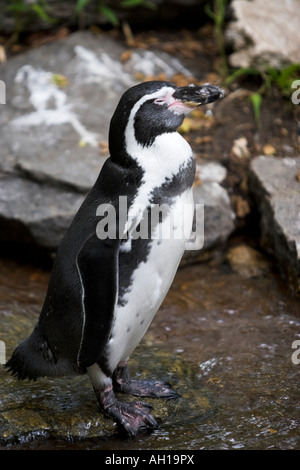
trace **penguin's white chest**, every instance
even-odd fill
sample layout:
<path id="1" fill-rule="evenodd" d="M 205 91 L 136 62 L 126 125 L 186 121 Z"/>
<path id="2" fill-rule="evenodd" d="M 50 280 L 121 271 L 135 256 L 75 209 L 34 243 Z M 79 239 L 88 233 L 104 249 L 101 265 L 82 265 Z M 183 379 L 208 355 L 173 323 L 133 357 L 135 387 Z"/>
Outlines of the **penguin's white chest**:
<path id="1" fill-rule="evenodd" d="M 116 307 L 111 335 L 106 351 L 111 371 L 115 368 L 119 362 L 126 359 L 140 342 L 167 293 L 173 280 L 191 232 L 192 228 L 194 208 L 192 190 L 189 189 L 176 198 L 162 222 L 158 224 L 149 243 L 149 251 L 145 261 L 141 261 L 133 272 L 129 288 L 124 297 L 124 302 Z M 130 244 L 128 249 L 133 249 Z"/>

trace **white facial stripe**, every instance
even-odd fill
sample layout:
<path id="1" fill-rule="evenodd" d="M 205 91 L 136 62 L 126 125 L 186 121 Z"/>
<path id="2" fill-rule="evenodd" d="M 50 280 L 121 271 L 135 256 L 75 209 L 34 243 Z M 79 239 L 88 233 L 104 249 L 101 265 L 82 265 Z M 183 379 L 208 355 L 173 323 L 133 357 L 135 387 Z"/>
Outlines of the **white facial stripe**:
<path id="1" fill-rule="evenodd" d="M 155 100 L 154 102 L 157 104 L 161 105 L 166 104 L 168 105 L 168 107 L 173 104 L 176 100 L 173 96 L 174 93 L 174 89 L 169 87 L 164 87 L 166 88 L 162 89 L 167 91 L 162 95 L 159 95 Z"/>
<path id="2" fill-rule="evenodd" d="M 172 96 L 175 90 L 171 87 L 166 86 L 154 93 L 143 96 L 134 106 L 131 111 L 129 119 L 125 132 L 125 136 L 126 148 L 130 156 L 135 159 L 144 171 L 143 183 L 136 196 L 133 204 L 128 213 L 129 227 L 130 229 L 130 221 L 134 220 L 138 215 L 135 210 L 138 204 L 147 206 L 152 189 L 160 186 L 166 181 L 171 180 L 174 175 L 178 173 L 180 166 L 186 163 L 193 154 L 190 146 L 186 140 L 177 132 L 167 133 L 157 136 L 150 147 L 145 147 L 138 142 L 135 137 L 134 126 L 135 115 L 139 109 L 146 101 L 160 97 L 168 99 Z"/>
<path id="3" fill-rule="evenodd" d="M 126 148 L 130 156 L 136 160 L 145 172 L 145 176 L 149 183 L 158 186 L 164 181 L 166 177 L 172 177 L 178 170 L 181 164 L 187 161 L 192 154 L 192 150 L 186 140 L 176 132 L 163 134 L 158 136 L 150 147 L 145 147 L 138 142 L 135 137 L 134 126 L 134 122 L 136 114 L 140 108 L 146 101 L 160 97 L 167 100 L 171 103 L 176 101 L 173 96 L 175 88 L 166 86 L 153 93 L 145 95 L 134 105 L 131 111 L 125 133 Z"/>
<path id="4" fill-rule="evenodd" d="M 144 167 L 142 160 L 146 160 L 141 156 L 146 150 L 143 146 L 136 141 L 134 129 L 134 122 L 136 114 L 142 105 L 147 101 L 158 97 L 162 97 L 173 94 L 175 92 L 174 88 L 165 86 L 154 93 L 148 94 L 143 96 L 133 107 L 130 114 L 127 126 L 125 132 L 125 136 L 126 148 L 129 154 L 138 162 Z M 153 149 L 152 149 L 149 156 L 153 155 Z M 153 165 L 153 157 L 149 159 L 152 160 Z M 147 159 L 149 158 L 147 154 Z"/>
<path id="5" fill-rule="evenodd" d="M 149 100 L 157 98 L 156 104 L 160 105 L 167 104 L 170 110 L 175 114 L 188 114 L 192 109 L 187 107 L 182 103 L 173 97 L 175 90 L 174 88 L 165 86 L 161 88 L 157 91 L 153 93 L 145 95 L 137 102 L 136 102 L 131 111 L 128 122 L 125 132 L 126 146 L 130 155 L 134 157 L 134 150 L 137 150 L 137 146 L 141 147 L 137 142 L 135 138 L 134 131 L 134 121 L 136 114 L 142 105 Z"/>
<path id="6" fill-rule="evenodd" d="M 131 111 L 128 124 L 126 130 L 130 127 L 133 127 L 134 119 L 135 116 L 140 107 L 147 101 L 153 99 L 160 97 L 163 99 L 167 97 L 172 97 L 173 93 L 175 92 L 175 88 L 165 86 L 161 88 L 156 92 L 146 95 L 145 95 L 137 102 L 135 104 Z M 164 104 L 163 100 L 160 104 Z M 170 100 L 170 105 L 172 101 L 172 100 Z M 173 101 L 175 101 L 174 97 Z"/>

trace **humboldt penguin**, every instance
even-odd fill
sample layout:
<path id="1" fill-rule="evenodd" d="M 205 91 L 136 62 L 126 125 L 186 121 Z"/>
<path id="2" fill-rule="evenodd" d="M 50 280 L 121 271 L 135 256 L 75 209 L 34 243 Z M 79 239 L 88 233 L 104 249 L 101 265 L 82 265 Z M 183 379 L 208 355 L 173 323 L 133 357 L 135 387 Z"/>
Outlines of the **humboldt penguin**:
<path id="1" fill-rule="evenodd" d="M 198 106 L 215 101 L 224 95 L 223 89 L 211 85 L 179 87 L 172 83 L 163 81 L 149 81 L 131 87 L 122 96 L 110 122 L 109 139 L 110 156 L 105 162 L 95 183 L 74 218 L 58 249 L 39 319 L 31 335 L 16 348 L 5 366 L 20 379 L 36 379 L 42 376 L 57 376 L 88 373 L 102 412 L 111 418 L 128 436 L 135 436 L 140 429 L 152 430 L 158 426 L 149 406 L 142 401 L 127 403 L 116 400 L 115 390 L 141 397 L 174 398 L 178 396 L 168 383 L 156 381 L 131 379 L 127 363 L 130 356 L 143 337 L 170 287 L 185 249 L 192 229 L 194 209 L 192 188 L 195 174 L 195 162 L 191 146 L 177 131 L 187 114 Z"/>

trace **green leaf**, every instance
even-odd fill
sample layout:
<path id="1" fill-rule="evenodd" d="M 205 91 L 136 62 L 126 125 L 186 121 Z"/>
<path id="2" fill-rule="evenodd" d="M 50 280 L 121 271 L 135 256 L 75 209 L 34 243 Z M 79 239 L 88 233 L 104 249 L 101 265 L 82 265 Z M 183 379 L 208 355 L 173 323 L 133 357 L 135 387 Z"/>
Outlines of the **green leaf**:
<path id="1" fill-rule="evenodd" d="M 120 5 L 123 7 L 132 7 L 139 6 L 144 3 L 144 0 L 126 0 L 122 1 Z"/>
<path id="2" fill-rule="evenodd" d="M 91 0 L 77 0 L 77 2 L 75 8 L 75 13 L 77 14 L 81 13 L 81 12 L 90 1 Z"/>
<path id="3" fill-rule="evenodd" d="M 144 5 L 146 8 L 154 10 L 157 9 L 157 5 L 151 1 L 146 1 L 145 0 Z"/>
<path id="4" fill-rule="evenodd" d="M 18 13 L 23 12 L 25 12 L 27 9 L 28 11 L 28 5 L 26 5 L 22 2 L 15 2 L 15 1 L 11 3 L 13 4 L 7 6 L 6 9 L 6 10 Z"/>
<path id="5" fill-rule="evenodd" d="M 120 4 L 120 6 L 127 8 L 135 7 L 139 6 L 151 9 L 156 9 L 157 7 L 157 5 L 151 1 L 145 0 L 123 0 Z"/>
<path id="6" fill-rule="evenodd" d="M 236 80 L 242 76 L 247 75 L 260 75 L 260 73 L 257 69 L 249 67 L 243 67 L 239 69 L 238 69 L 231 75 L 225 80 L 225 86 L 228 86 Z"/>
<path id="7" fill-rule="evenodd" d="M 260 114 L 261 102 L 262 98 L 260 94 L 258 93 L 253 93 L 250 98 L 252 102 L 254 113 L 255 120 L 258 126 L 259 124 L 260 126 Z"/>
<path id="8" fill-rule="evenodd" d="M 211 8 L 209 4 L 205 4 L 204 9 L 205 13 L 211 18 L 215 21 L 216 21 L 217 17 L 217 16 Z"/>
<path id="9" fill-rule="evenodd" d="M 297 78 L 298 78 L 296 74 L 299 74 L 300 70 L 300 68 L 299 64 L 291 64 L 291 65 L 281 70 L 281 72 L 277 78 L 277 84 L 283 91 L 290 90 L 291 86 L 291 83 Z"/>
<path id="10" fill-rule="evenodd" d="M 117 26 L 119 25 L 119 21 L 117 16 L 115 12 L 109 7 L 104 5 L 100 5 L 99 8 L 99 12 L 103 14 L 113 26 Z"/>
<path id="11" fill-rule="evenodd" d="M 50 17 L 46 12 L 41 5 L 37 4 L 33 4 L 31 7 L 34 12 L 44 21 L 52 23 L 56 21 L 56 20 Z"/>

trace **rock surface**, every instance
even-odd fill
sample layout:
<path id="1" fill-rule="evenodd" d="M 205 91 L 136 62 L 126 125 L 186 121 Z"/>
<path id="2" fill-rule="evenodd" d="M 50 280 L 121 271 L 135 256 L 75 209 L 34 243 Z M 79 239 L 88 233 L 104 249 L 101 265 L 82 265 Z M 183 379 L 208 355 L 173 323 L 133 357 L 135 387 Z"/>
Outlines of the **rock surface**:
<path id="1" fill-rule="evenodd" d="M 254 159 L 251 164 L 251 169 L 249 181 L 249 188 L 256 202 L 260 217 L 261 243 L 264 248 L 277 258 L 281 270 L 285 276 L 288 284 L 296 294 L 300 295 L 300 183 L 298 177 L 300 173 L 300 157 L 296 158 L 287 158 L 279 159 L 275 157 L 260 156 Z"/>
<path id="2" fill-rule="evenodd" d="M 84 196 L 75 192 L 64 190 L 59 190 L 53 187 L 44 185 L 24 179 L 14 175 L 5 175 L 0 173 L 0 241 L 21 244 L 33 244 L 51 250 L 56 250 L 74 215 L 83 201 Z"/>
<path id="3" fill-rule="evenodd" d="M 90 33 L 80 32 L 69 36 L 65 39 L 51 43 L 11 59 L 0 67 L 0 77 L 6 84 L 6 105 L 1 108 L 1 170 L 12 171 L 17 168 L 19 172 L 41 182 L 48 181 L 70 186 L 77 190 L 86 192 L 94 182 L 105 159 L 105 155 L 100 156 L 99 143 L 107 140 L 110 119 L 121 96 L 126 89 L 137 83 L 136 74 L 144 76 L 157 75 L 164 72 L 169 80 L 176 73 L 189 73 L 177 60 L 165 53 L 153 53 L 149 51 L 135 50 L 123 64 L 120 59 L 125 48 L 115 41 L 104 35 L 94 35 Z"/>
<path id="4" fill-rule="evenodd" d="M 286 293 L 283 285 L 271 270 L 266 276 L 248 279 L 230 271 L 224 264 L 199 263 L 178 272 L 166 299 L 143 340 L 130 360 L 133 378 L 140 372 L 151 378 L 157 377 L 169 380 L 182 397 L 178 401 L 152 400 L 153 411 L 160 428 L 150 435 L 140 436 L 133 441 L 116 437 L 114 425 L 99 414 L 94 394 L 87 377 L 48 379 L 35 382 L 19 382 L 0 368 L 0 434 L 6 443 L 18 440 L 22 443 L 8 449 L 87 450 L 180 450 L 232 450 L 299 449 L 299 370 L 300 348 L 293 343 L 300 338 L 299 301 Z M 33 266 L 0 259 L 0 341 L 5 342 L 7 359 L 19 341 L 29 334 L 39 314 L 49 280 L 49 273 Z"/>
<path id="5" fill-rule="evenodd" d="M 137 83 L 137 76 L 156 76 L 163 72 L 170 81 L 177 72 L 190 77 L 190 72 L 176 59 L 165 53 L 134 49 L 127 56 L 126 61 L 120 59 L 126 48 L 106 35 L 96 35 L 86 32 L 80 32 L 15 57 L 0 66 L 0 77 L 6 84 L 6 105 L 1 105 L 0 124 L 0 178 L 1 182 L 0 197 L 0 238 L 2 242 L 29 243 L 49 250 L 55 250 L 84 197 L 93 184 L 108 154 L 107 139 L 110 119 L 121 96 L 126 89 Z M 209 247 L 219 239 L 224 239 L 233 231 L 232 216 L 225 190 L 210 176 L 211 181 L 195 189 L 196 201 L 205 203 L 205 225 L 211 226 L 210 235 L 205 232 L 205 247 Z M 224 222 L 220 228 L 220 217 Z M 225 213 L 219 212 L 225 206 Z"/>
<path id="6" fill-rule="evenodd" d="M 43 438 L 73 442 L 85 439 L 104 439 L 113 436 L 117 431 L 114 424 L 110 419 L 106 419 L 99 411 L 97 401 L 89 378 L 85 376 L 40 379 L 35 382 L 19 381 L 13 377 L 0 364 L 0 445 L 21 444 Z M 158 423 L 164 422 L 170 419 L 175 421 L 179 412 L 184 415 L 187 420 L 195 417 L 195 413 L 202 416 L 212 408 L 204 390 L 200 388 L 193 367 L 179 358 L 172 357 L 167 353 L 158 353 L 154 345 L 148 346 L 144 344 L 134 356 L 131 362 L 132 377 L 142 372 L 142 377 L 168 379 L 181 396 L 178 400 L 171 400 L 143 399 L 153 407 L 153 413 Z M 1 315 L 1 335 L 8 339 L 6 346 L 8 357 L 19 340 L 29 335 L 36 321 L 34 317 L 30 319 L 20 313 L 10 315 Z M 118 398 L 123 401 L 134 401 L 133 397 L 123 394 Z M 155 370 L 151 370 L 150 364 L 155 364 Z"/>
<path id="7" fill-rule="evenodd" d="M 196 258 L 202 255 L 202 250 L 207 251 L 219 245 L 222 246 L 235 229 L 235 215 L 230 203 L 230 199 L 226 190 L 220 185 L 225 179 L 227 171 L 222 165 L 216 162 L 197 164 L 196 169 L 196 176 L 194 186 L 194 199 L 195 205 L 194 230 L 196 234 L 195 245 L 190 244 L 184 256 L 185 260 Z"/>
<path id="8" fill-rule="evenodd" d="M 299 33 L 300 11 L 298 0 L 233 0 L 231 4 L 231 8 L 234 20 L 228 24 L 225 35 L 228 44 L 233 48 L 234 52 L 230 55 L 229 60 L 231 66 L 239 68 L 242 67 L 263 67 L 267 65 L 276 68 L 280 68 L 291 63 L 300 63 L 300 38 Z"/>

